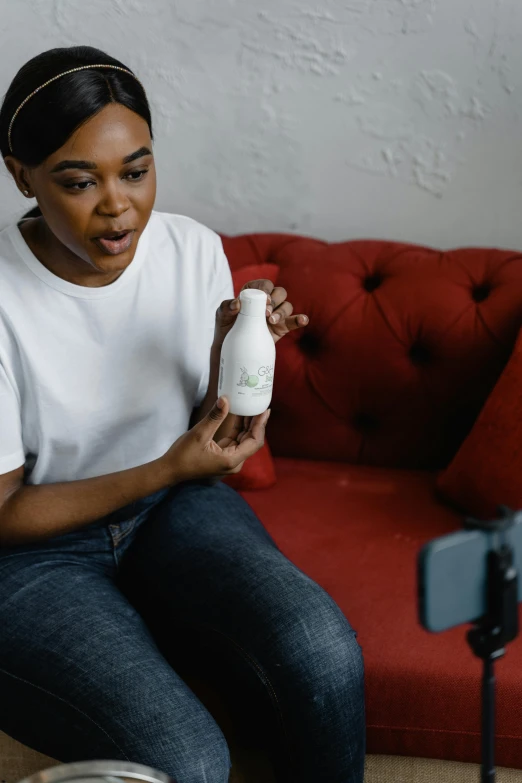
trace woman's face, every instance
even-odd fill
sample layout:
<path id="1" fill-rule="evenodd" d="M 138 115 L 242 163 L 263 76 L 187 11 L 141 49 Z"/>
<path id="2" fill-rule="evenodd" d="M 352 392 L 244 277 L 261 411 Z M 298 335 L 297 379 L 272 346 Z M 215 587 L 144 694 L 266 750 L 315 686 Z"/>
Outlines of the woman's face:
<path id="1" fill-rule="evenodd" d="M 75 131 L 65 144 L 36 168 L 16 172 L 23 175 L 37 200 L 45 221 L 47 237 L 42 236 L 42 241 L 62 257 L 61 264 L 69 263 L 73 279 L 87 277 L 91 280 L 90 284 L 106 284 L 117 278 L 132 261 L 138 241 L 150 218 L 156 195 L 156 178 L 150 132 L 145 120 L 124 106 L 111 103 Z M 98 282 L 92 282 L 93 274 Z"/>

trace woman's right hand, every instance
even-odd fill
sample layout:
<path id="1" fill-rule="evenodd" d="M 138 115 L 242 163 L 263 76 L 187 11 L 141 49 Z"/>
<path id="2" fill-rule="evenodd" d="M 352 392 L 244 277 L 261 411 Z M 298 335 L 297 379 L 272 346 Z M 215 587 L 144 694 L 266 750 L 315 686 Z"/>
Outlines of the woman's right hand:
<path id="1" fill-rule="evenodd" d="M 234 438 L 225 438 L 216 442 L 214 436 L 226 418 L 229 412 L 229 405 L 226 397 L 221 397 L 205 417 L 175 442 L 164 456 L 159 460 L 166 469 L 170 484 L 176 484 L 188 481 L 222 477 L 239 472 L 246 460 L 262 448 L 264 442 L 266 425 L 269 417 L 270 411 L 253 418 L 247 429 L 235 434 Z"/>

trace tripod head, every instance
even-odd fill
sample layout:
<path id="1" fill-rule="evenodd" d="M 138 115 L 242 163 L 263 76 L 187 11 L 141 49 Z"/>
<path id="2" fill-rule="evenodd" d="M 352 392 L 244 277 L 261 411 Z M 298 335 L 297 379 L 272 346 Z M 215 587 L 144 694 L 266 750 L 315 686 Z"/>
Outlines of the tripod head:
<path id="1" fill-rule="evenodd" d="M 496 548 L 490 549 L 488 553 L 486 591 L 487 589 L 486 614 L 475 622 L 474 626 L 467 634 L 468 643 L 476 656 L 484 660 L 498 658 L 504 655 L 506 645 L 518 636 L 518 578 L 514 563 L 514 551 L 503 534 L 515 524 L 517 514 L 505 506 L 499 506 L 499 519 L 483 521 L 470 518 L 465 520 L 464 526 L 468 529 L 479 529 L 483 531 L 500 534 L 500 539 Z"/>
<path id="2" fill-rule="evenodd" d="M 466 518 L 464 521 L 464 527 L 467 529 L 478 529 L 487 532 L 503 532 L 514 526 L 518 512 L 513 511 L 508 507 L 501 504 L 498 508 L 499 518 L 492 520 L 480 520 L 470 517 Z"/>

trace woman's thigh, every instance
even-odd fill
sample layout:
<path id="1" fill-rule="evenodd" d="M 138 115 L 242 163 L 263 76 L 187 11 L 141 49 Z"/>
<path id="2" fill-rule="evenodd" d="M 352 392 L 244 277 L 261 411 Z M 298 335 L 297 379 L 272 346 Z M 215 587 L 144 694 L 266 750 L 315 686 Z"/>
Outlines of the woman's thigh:
<path id="1" fill-rule="evenodd" d="M 140 585 L 153 611 L 162 606 L 164 628 L 172 628 L 171 641 L 175 646 L 180 621 L 195 627 L 229 649 L 230 655 L 242 660 L 269 698 L 281 729 L 294 778 L 303 782 L 321 779 L 325 783 L 357 783 L 362 780 L 364 755 L 364 703 L 362 655 L 351 626 L 328 594 L 286 558 L 276 546 L 248 505 L 224 484 L 210 485 L 190 485 L 173 492 L 157 507 L 134 541 L 124 568 L 126 579 Z M 162 635 L 168 646 L 168 633 Z"/>
<path id="2" fill-rule="evenodd" d="M 218 727 L 206 710 L 160 653 L 143 620 L 113 582 L 113 570 L 103 552 L 86 554 L 41 547 L 35 550 L 0 556 L 0 693 L 0 729 L 43 753 L 62 761 L 98 758 L 126 759 L 159 768 L 172 776 L 180 783 L 200 783 L 202 768 L 212 783 L 226 783 L 229 769 L 228 748 Z"/>

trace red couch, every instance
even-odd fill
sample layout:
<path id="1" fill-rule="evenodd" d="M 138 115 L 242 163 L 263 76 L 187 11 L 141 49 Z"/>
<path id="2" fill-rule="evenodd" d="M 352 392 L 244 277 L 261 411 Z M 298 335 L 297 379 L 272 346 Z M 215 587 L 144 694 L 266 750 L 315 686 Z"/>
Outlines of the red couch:
<path id="1" fill-rule="evenodd" d="M 262 277 L 269 263 L 278 271 L 278 284 L 285 287 L 298 312 L 310 314 L 310 325 L 306 332 L 285 337 L 278 349 L 275 393 L 268 439 L 276 461 L 277 483 L 272 489 L 244 494 L 286 554 L 330 592 L 358 631 L 366 664 L 368 753 L 479 762 L 480 756 L 480 664 L 467 647 L 464 627 L 439 635 L 428 634 L 418 625 L 416 599 L 416 556 L 423 542 L 461 527 L 462 517 L 438 498 L 434 487 L 437 471 L 446 466 L 467 434 L 508 359 L 522 321 L 522 255 L 498 250 L 466 249 L 448 252 L 378 241 L 357 241 L 333 244 L 286 235 L 257 235 L 223 239 L 225 251 L 236 276 L 243 267 L 259 267 Z M 522 769 L 522 641 L 516 640 L 498 667 L 498 764 Z"/>
<path id="2" fill-rule="evenodd" d="M 448 252 L 375 241 L 332 244 L 292 236 L 256 235 L 222 240 L 237 282 L 277 274 L 277 283 L 286 287 L 297 310 L 311 315 L 307 331 L 285 338 L 278 348 L 275 395 L 268 439 L 275 456 L 277 483 L 269 490 L 244 493 L 285 553 L 331 593 L 358 631 L 366 666 L 368 745 L 367 783 L 466 782 L 478 779 L 475 770 L 464 765 L 424 762 L 423 758 L 480 761 L 480 662 L 470 654 L 463 627 L 435 637 L 418 626 L 416 602 L 416 556 L 423 542 L 459 527 L 463 518 L 436 497 L 436 473 L 448 463 L 467 434 L 508 359 L 522 321 L 522 254 L 491 250 L 468 249 Z M 516 640 L 498 665 L 499 695 L 497 733 L 498 763 L 522 770 L 522 640 Z M 0 777 L 10 783 L 52 763 L 0 735 Z M 522 783 L 522 773 L 512 771 L 501 780 Z M 269 780 L 269 776 L 256 778 L 256 765 L 251 775 L 234 780 Z"/>

